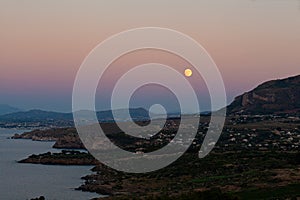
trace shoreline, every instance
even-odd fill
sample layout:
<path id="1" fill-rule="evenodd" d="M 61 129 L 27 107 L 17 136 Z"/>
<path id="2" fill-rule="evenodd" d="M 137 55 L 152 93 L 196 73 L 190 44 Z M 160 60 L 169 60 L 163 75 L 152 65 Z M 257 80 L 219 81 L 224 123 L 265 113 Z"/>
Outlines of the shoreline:
<path id="1" fill-rule="evenodd" d="M 83 183 L 82 176 L 85 176 L 91 173 L 90 169 L 95 165 L 71 165 L 67 167 L 67 165 L 56 165 L 55 167 L 50 165 L 41 165 L 26 163 L 18 163 L 19 160 L 33 153 L 44 152 L 57 152 L 57 149 L 52 148 L 53 141 L 35 141 L 24 139 L 16 140 L 8 138 L 17 133 L 21 134 L 25 130 L 5 129 L 0 129 L 1 135 L 0 133 L 1 140 L 0 149 L 3 154 L 1 165 L 2 175 L 0 179 L 6 183 L 1 189 L 1 197 L 4 199 L 30 199 L 43 196 L 47 199 L 66 199 L 71 198 L 75 200 L 90 199 L 101 196 L 100 194 L 75 190 Z M 13 188 L 18 192 L 13 194 L 9 193 L 9 188 Z M 23 174 L 20 180 L 18 174 Z M 10 173 L 10 176 L 5 175 Z"/>
<path id="2" fill-rule="evenodd" d="M 62 150 L 61 152 L 57 153 L 53 153 L 49 152 L 37 155 L 33 154 L 26 158 L 18 161 L 16 162 L 21 163 L 39 164 L 46 165 L 63 165 L 68 166 L 73 165 L 82 166 L 80 165 L 90 166 L 94 166 L 100 163 L 97 160 L 93 158 L 93 156 L 88 153 L 72 150 Z"/>

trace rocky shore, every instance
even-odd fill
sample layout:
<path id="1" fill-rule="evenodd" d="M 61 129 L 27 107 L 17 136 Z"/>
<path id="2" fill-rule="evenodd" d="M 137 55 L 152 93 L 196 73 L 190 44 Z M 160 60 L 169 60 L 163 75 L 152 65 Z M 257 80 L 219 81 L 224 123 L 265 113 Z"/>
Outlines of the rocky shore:
<path id="1" fill-rule="evenodd" d="M 96 165 L 100 163 L 96 160 L 95 160 L 93 156 L 88 153 L 76 151 L 70 151 L 64 150 L 60 153 L 54 153 L 48 152 L 43 154 L 37 155 L 32 155 L 25 159 L 18 161 L 20 163 L 43 164 L 48 165 Z"/>

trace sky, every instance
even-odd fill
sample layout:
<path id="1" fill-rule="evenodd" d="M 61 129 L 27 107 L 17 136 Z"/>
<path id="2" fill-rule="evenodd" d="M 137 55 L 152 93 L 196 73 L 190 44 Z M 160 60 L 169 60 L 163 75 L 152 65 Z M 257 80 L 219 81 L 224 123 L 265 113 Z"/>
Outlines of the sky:
<path id="1" fill-rule="evenodd" d="M 132 0 L 116 1 L 92 0 L 88 1 L 76 0 L 46 1 L 30 0 L 26 1 L 10 0 L 0 0 L 0 103 L 8 104 L 24 109 L 30 109 L 35 108 L 67 112 L 71 110 L 72 90 L 77 71 L 84 59 L 93 48 L 101 42 L 112 35 L 129 29 L 150 26 L 161 27 L 173 29 L 189 35 L 205 48 L 218 66 L 224 81 L 229 103 L 236 96 L 255 87 L 265 81 L 300 74 L 300 1 L 296 0 L 189 0 L 185 1 L 177 0 L 154 0 L 148 1 Z M 98 109 L 106 109 L 105 104 Z"/>

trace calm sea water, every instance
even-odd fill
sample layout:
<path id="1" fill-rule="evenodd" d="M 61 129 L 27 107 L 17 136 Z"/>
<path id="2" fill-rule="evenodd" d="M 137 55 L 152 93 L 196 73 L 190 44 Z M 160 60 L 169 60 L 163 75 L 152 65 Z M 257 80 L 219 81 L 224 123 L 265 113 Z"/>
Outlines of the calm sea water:
<path id="1" fill-rule="evenodd" d="M 87 192 L 76 191 L 73 189 L 79 186 L 84 182 L 80 178 L 85 175 L 90 174 L 92 166 L 52 166 L 44 165 L 22 164 L 17 163 L 16 161 L 27 157 L 32 154 L 44 153 L 49 151 L 54 152 L 59 151 L 51 148 L 54 143 L 52 142 L 36 142 L 28 140 L 18 140 L 6 139 L 15 133 L 19 133 L 24 131 L 0 129 L 0 200 L 22 200 L 29 199 L 41 196 L 45 196 L 47 200 L 80 200 L 89 199 L 100 196 L 96 194 Z"/>

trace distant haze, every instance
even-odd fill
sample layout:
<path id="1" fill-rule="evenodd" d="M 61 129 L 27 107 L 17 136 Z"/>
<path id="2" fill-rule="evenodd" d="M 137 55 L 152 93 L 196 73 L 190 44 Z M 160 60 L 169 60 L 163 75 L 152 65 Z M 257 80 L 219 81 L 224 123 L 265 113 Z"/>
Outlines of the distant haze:
<path id="1" fill-rule="evenodd" d="M 22 109 L 40 108 L 45 110 L 64 111 L 70 111 L 73 83 L 78 69 L 86 55 L 99 43 L 113 34 L 132 28 L 147 26 L 156 26 L 174 29 L 189 35 L 205 47 L 217 64 L 223 76 L 228 96 L 228 102 L 232 101 L 234 97 L 253 88 L 259 84 L 267 80 L 286 77 L 300 73 L 300 12 L 298 0 L 266 0 L 262 1 L 242 0 L 228 0 L 224 1 L 208 0 L 193 0 L 189 1 L 173 0 L 162 1 L 158 0 L 146 1 L 134 0 L 130 1 L 102 0 L 83 1 L 77 0 L 53 1 L 25 1 L 1 0 L 0 6 L 0 104 L 9 104 Z M 204 111 L 209 109 L 209 97 L 203 84 L 199 84 L 198 95 L 202 100 Z M 133 62 L 130 58 L 122 61 L 123 65 L 116 63 L 113 73 L 117 75 L 120 70 L 130 66 Z M 157 55 L 158 60 L 163 60 L 178 68 L 182 67 L 179 62 L 169 60 L 167 55 Z M 98 110 L 106 110 L 108 105 L 99 103 Z M 106 89 L 110 87 L 107 81 L 102 86 Z M 96 99 L 101 99 L 100 91 Z"/>

